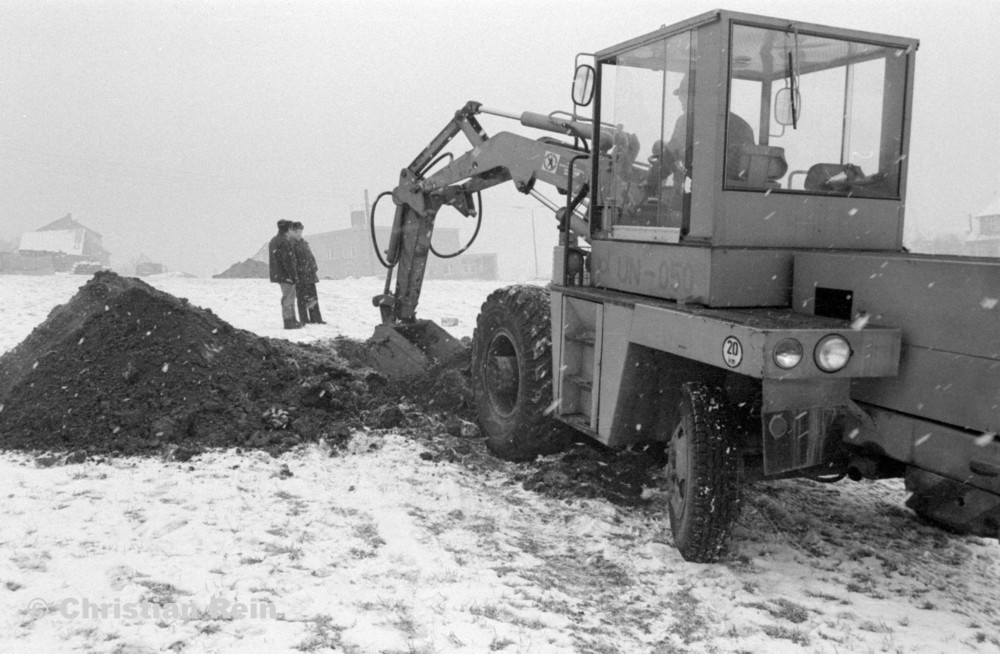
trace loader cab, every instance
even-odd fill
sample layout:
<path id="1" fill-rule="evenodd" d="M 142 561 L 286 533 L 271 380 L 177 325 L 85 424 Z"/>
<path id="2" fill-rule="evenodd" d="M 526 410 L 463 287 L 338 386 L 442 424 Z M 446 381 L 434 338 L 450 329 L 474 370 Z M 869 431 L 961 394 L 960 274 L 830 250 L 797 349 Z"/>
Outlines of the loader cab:
<path id="1" fill-rule="evenodd" d="M 597 53 L 594 119 L 599 122 L 593 164 L 591 281 L 594 285 L 659 297 L 699 302 L 711 306 L 786 306 L 789 301 L 791 251 L 811 248 L 898 251 L 902 249 L 903 211 L 915 40 L 716 10 Z"/>

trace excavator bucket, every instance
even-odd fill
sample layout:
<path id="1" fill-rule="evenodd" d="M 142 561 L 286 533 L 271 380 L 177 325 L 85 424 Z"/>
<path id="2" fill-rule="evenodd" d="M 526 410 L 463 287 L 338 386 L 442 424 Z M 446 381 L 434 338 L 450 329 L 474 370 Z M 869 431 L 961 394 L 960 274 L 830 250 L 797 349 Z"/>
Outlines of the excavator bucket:
<path id="1" fill-rule="evenodd" d="M 426 374 L 432 367 L 448 362 L 465 352 L 467 347 L 434 322 L 427 320 L 417 320 L 411 323 L 393 324 L 381 324 L 376 327 L 373 335 L 368 342 L 368 354 L 374 368 L 389 378 L 396 380 Z"/>

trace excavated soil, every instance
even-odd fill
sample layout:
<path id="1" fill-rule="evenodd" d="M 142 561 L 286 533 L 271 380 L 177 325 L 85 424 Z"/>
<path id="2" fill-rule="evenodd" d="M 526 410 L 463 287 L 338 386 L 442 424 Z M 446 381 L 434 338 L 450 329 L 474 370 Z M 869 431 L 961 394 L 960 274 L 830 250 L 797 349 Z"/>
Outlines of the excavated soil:
<path id="1" fill-rule="evenodd" d="M 371 400 L 377 397 L 386 381 L 368 369 L 351 367 L 332 350 L 295 345 L 233 328 L 211 312 L 157 290 L 139 280 L 100 271 L 67 304 L 59 306 L 21 344 L 0 359 L 0 448 L 77 453 L 77 457 L 95 454 L 128 455 L 165 451 L 182 460 L 208 447 L 244 446 L 280 451 L 304 441 L 345 439 L 372 414 Z"/>
<path id="2" fill-rule="evenodd" d="M 358 429 L 395 429 L 425 443 L 424 459 L 459 462 L 473 468 L 505 469 L 526 488 L 553 496 L 603 497 L 620 504 L 640 504 L 643 488 L 653 485 L 652 471 L 663 462 L 651 452 L 613 452 L 580 443 L 558 456 L 515 467 L 490 457 L 478 430 L 468 375 L 468 357 L 455 359 L 431 371 L 419 382 L 392 383 L 367 366 L 366 343 L 343 338 L 306 345 L 262 337 L 233 327 L 211 312 L 149 286 L 140 280 L 102 270 L 86 283 L 67 304 L 59 306 L 18 346 L 0 357 L 0 448 L 39 452 L 39 465 L 85 461 L 107 456 L 160 455 L 182 462 L 211 447 L 261 448 L 276 455 L 304 442 L 324 440 L 336 450 Z"/>

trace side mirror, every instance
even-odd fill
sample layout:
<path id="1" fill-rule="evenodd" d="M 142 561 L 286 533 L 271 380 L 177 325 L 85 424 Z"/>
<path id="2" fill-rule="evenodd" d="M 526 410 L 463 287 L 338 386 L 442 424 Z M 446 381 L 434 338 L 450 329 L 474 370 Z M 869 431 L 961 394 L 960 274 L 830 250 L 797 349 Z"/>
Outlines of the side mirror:
<path id="1" fill-rule="evenodd" d="M 578 66 L 575 72 L 572 91 L 572 99 L 575 105 L 580 106 L 588 106 L 593 99 L 594 89 L 595 70 L 591 65 L 584 64 Z"/>
<path id="2" fill-rule="evenodd" d="M 797 123 L 801 117 L 802 107 L 801 95 L 797 89 L 793 93 L 791 88 L 782 88 L 777 93 L 775 98 L 774 117 L 776 122 L 780 125 L 797 127 Z"/>

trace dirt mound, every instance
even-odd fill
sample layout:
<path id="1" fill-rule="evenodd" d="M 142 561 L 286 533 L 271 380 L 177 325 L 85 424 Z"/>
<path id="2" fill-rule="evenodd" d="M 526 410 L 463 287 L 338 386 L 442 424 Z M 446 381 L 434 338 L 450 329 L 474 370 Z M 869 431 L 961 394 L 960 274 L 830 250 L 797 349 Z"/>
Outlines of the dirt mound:
<path id="1" fill-rule="evenodd" d="M 222 273 L 214 275 L 213 278 L 269 278 L 269 267 L 267 263 L 251 259 L 246 259 L 245 261 L 236 263 L 232 265 Z"/>
<path id="2" fill-rule="evenodd" d="M 57 308 L 24 342 L 0 358 L 0 447 L 82 453 L 137 454 L 166 450 L 183 459 L 208 447 L 244 446 L 280 450 L 306 440 L 346 438 L 371 413 L 369 404 L 385 381 L 371 371 L 352 367 L 329 348 L 312 348 L 260 337 L 233 327 L 210 312 L 157 290 L 137 279 L 123 278 L 111 272 L 99 272 L 68 303 Z"/>

